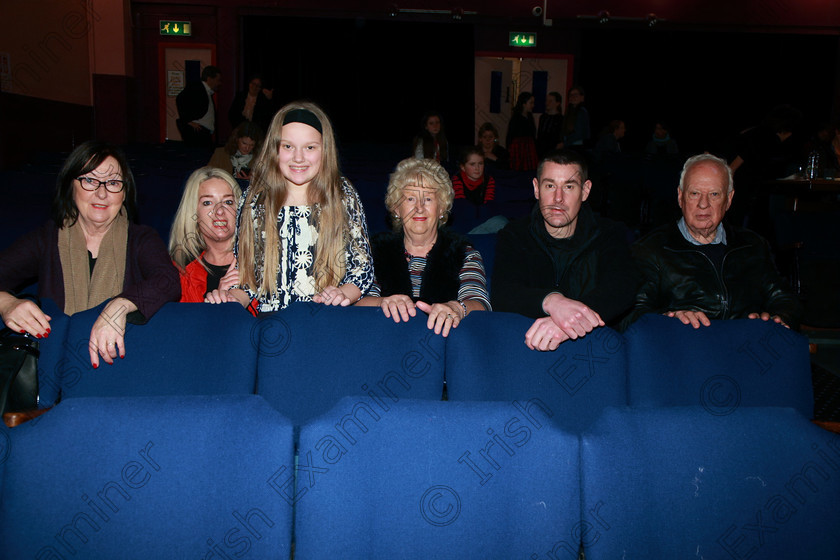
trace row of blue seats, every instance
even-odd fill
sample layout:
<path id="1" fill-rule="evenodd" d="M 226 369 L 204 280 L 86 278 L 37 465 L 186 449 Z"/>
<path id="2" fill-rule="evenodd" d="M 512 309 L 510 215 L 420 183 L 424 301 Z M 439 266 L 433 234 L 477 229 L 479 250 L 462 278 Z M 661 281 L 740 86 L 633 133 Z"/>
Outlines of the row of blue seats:
<path id="1" fill-rule="evenodd" d="M 578 431 L 592 423 L 606 406 L 704 406 L 712 415 L 725 415 L 742 406 L 781 406 L 794 408 L 810 419 L 814 413 L 807 338 L 774 323 L 757 320 L 715 321 L 711 327 L 696 330 L 673 319 L 649 314 L 623 333 L 600 327 L 584 338 L 564 343 L 554 352 L 538 352 L 527 349 L 523 338 L 532 321 L 516 314 L 475 311 L 445 338 L 428 331 L 424 314 L 397 325 L 377 308 L 334 308 L 304 302 L 256 319 L 236 304 L 216 305 L 176 303 L 166 304 L 146 325 L 127 325 L 125 358 L 92 369 L 88 344 L 90 330 L 100 311 L 99 307 L 67 317 L 47 302 L 44 309 L 53 317 L 51 336 L 43 341 L 40 364 L 41 408 L 53 405 L 59 398 L 176 395 L 259 394 L 298 426 L 330 409 L 342 396 L 360 396 L 381 406 L 405 399 L 441 400 L 444 390 L 451 401 L 538 401 L 563 427 Z"/>
<path id="2" fill-rule="evenodd" d="M 726 415 L 714 415 L 702 407 L 606 408 L 594 426 L 578 434 L 552 423 L 555 415 L 532 402 L 444 402 L 347 397 L 301 426 L 297 462 L 294 453 L 294 424 L 257 395 L 69 398 L 42 416 L 11 430 L 0 426 L 0 558 L 86 559 L 289 559 L 340 558 L 376 559 L 481 558 L 576 559 L 581 548 L 589 560 L 604 558 L 837 558 L 840 554 L 840 440 L 789 408 L 741 407 Z"/>

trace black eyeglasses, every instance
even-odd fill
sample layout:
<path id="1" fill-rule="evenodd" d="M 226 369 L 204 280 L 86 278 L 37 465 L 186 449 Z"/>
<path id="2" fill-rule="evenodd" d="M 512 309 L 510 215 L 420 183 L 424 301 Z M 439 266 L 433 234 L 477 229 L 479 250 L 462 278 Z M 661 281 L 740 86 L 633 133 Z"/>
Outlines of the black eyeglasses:
<path id="1" fill-rule="evenodd" d="M 110 179 L 106 181 L 101 181 L 97 179 L 89 177 L 78 177 L 77 179 L 84 190 L 91 191 L 96 191 L 100 186 L 104 186 L 107 191 L 111 193 L 118 193 L 122 191 L 124 187 L 124 181 L 115 179 Z"/>

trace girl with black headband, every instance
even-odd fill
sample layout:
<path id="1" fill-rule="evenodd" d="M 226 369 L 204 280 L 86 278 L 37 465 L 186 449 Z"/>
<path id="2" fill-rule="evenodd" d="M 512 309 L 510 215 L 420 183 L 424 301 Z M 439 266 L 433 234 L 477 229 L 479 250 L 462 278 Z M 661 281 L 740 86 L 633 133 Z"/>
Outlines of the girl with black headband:
<path id="1" fill-rule="evenodd" d="M 240 287 L 224 292 L 215 291 L 208 294 L 207 302 L 239 301 L 253 313 L 275 311 L 297 301 L 313 301 L 324 304 L 346 306 L 356 302 L 368 291 L 374 277 L 365 215 L 357 193 L 348 180 L 340 175 L 333 129 L 327 116 L 317 105 L 306 102 L 293 102 L 282 108 L 273 119 L 263 146 L 252 169 L 252 181 L 239 203 L 235 252 L 239 268 Z"/>

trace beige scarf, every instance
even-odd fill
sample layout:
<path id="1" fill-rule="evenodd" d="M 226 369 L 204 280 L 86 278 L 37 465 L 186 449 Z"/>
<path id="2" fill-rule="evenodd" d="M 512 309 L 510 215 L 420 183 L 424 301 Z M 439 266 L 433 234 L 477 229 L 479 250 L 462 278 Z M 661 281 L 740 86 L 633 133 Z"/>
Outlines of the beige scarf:
<path id="1" fill-rule="evenodd" d="M 125 212 L 122 208 L 101 241 L 95 267 L 91 276 L 85 235 L 78 220 L 71 226 L 60 228 L 58 236 L 58 246 L 63 275 L 65 302 L 64 312 L 69 315 L 92 308 L 120 293 L 123 289 L 126 261 L 128 222 Z"/>

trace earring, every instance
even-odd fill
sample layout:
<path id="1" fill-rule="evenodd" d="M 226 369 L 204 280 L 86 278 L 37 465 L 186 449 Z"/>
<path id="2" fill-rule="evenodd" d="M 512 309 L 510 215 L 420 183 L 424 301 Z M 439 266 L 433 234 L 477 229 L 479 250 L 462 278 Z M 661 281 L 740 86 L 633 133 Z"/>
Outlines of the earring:
<path id="1" fill-rule="evenodd" d="M 442 220 L 444 216 L 442 215 L 440 215 L 439 218 L 440 219 Z"/>

